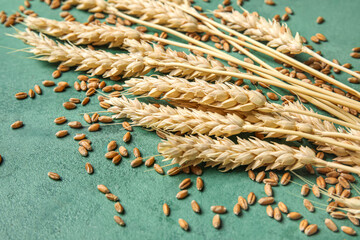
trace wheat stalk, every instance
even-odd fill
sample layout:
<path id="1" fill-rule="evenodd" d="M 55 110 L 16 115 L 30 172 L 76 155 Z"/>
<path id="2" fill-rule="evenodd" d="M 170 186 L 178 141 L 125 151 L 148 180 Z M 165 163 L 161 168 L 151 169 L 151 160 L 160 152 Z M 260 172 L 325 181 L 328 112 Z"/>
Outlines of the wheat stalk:
<path id="1" fill-rule="evenodd" d="M 190 82 L 182 78 L 163 76 L 151 77 L 145 76 L 141 78 L 135 78 L 125 81 L 125 87 L 129 87 L 128 92 L 133 94 L 157 98 L 157 97 L 161 97 L 172 102 L 189 102 L 221 109 L 228 111 L 233 111 L 248 112 L 265 106 L 266 100 L 262 94 L 256 91 L 250 91 L 229 83 L 220 83 L 210 84 L 201 80 Z"/>
<path id="2" fill-rule="evenodd" d="M 184 133 L 199 134 L 204 134 L 218 136 L 229 136 L 238 134 L 242 132 L 262 132 L 267 133 L 267 137 L 279 138 L 280 137 L 286 137 L 287 141 L 292 141 L 304 138 L 314 141 L 345 148 L 355 152 L 359 152 L 360 148 L 347 143 L 338 142 L 330 138 L 324 138 L 314 135 L 311 125 L 302 123 L 298 123 L 277 115 L 271 115 L 256 113 L 249 114 L 243 119 L 238 115 L 229 113 L 225 115 L 213 112 L 205 112 L 200 110 L 181 108 L 173 108 L 161 105 L 159 108 L 149 104 L 142 103 L 137 100 L 130 100 L 125 97 L 120 98 L 112 98 L 104 101 L 111 105 L 108 111 L 115 113 L 114 118 L 129 118 L 137 125 L 154 129 L 162 129 L 168 131 L 180 131 L 183 135 Z"/>
<path id="3" fill-rule="evenodd" d="M 40 32 L 44 33 L 48 35 L 56 37 L 62 40 L 72 41 L 76 45 L 84 44 L 103 45 L 109 44 L 109 47 L 118 47 L 122 45 L 125 39 L 133 39 L 140 40 L 142 33 L 134 29 L 127 27 L 125 27 L 119 24 L 115 27 L 104 24 L 99 24 L 91 23 L 86 25 L 78 22 L 60 21 L 53 20 L 45 18 L 29 16 L 25 18 L 24 24 L 31 29 Z"/>
<path id="4" fill-rule="evenodd" d="M 165 158 L 164 161 L 171 160 L 173 164 L 178 164 L 181 166 L 190 166 L 197 165 L 201 163 L 205 163 L 207 167 L 213 167 L 217 166 L 225 172 L 240 166 L 247 166 L 246 170 L 254 169 L 266 166 L 266 170 L 280 169 L 291 170 L 295 170 L 301 168 L 306 164 L 311 164 L 317 166 L 329 166 L 357 173 L 360 172 L 358 169 L 342 165 L 324 161 L 315 157 L 315 153 L 310 148 L 301 146 L 298 150 L 286 145 L 262 141 L 256 138 L 248 140 L 237 138 L 237 145 L 226 137 L 222 138 L 213 139 L 207 136 L 202 135 L 196 136 L 187 136 L 183 137 L 173 135 L 167 136 L 167 140 L 158 144 L 158 152 Z"/>

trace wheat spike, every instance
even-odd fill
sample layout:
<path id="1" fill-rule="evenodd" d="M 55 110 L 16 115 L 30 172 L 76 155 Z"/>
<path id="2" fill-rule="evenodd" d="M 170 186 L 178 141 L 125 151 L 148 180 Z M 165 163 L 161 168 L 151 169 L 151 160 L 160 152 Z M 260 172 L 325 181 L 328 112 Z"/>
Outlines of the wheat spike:
<path id="1" fill-rule="evenodd" d="M 302 48 L 303 46 L 301 37 L 297 32 L 294 38 L 291 31 L 286 24 L 282 25 L 274 20 L 268 20 L 254 13 L 245 12 L 242 15 L 239 11 L 227 12 L 216 11 L 214 15 L 226 20 L 226 25 L 235 30 L 240 32 L 244 31 L 244 34 L 249 36 L 254 39 L 258 41 L 268 41 L 267 45 L 274 48 L 281 52 L 288 53 L 297 54 L 302 52 Z"/>
<path id="2" fill-rule="evenodd" d="M 54 41 L 41 34 L 37 34 L 27 29 L 26 32 L 19 32 L 13 36 L 19 39 L 34 47 L 28 51 L 40 57 L 36 59 L 43 61 L 47 61 L 52 63 L 56 62 L 60 62 L 64 65 L 70 67 L 77 66 L 76 71 L 86 71 L 92 75 L 103 75 L 103 77 L 108 77 L 122 75 L 125 77 L 129 77 L 143 75 L 149 72 L 152 68 L 145 65 L 142 60 L 142 57 L 134 54 L 130 55 L 126 54 L 113 54 L 101 50 L 95 51 L 93 50 L 80 48 L 69 44 L 61 44 Z"/>
<path id="3" fill-rule="evenodd" d="M 217 167 L 225 172 L 240 166 L 247 166 L 246 170 L 251 170 L 262 167 L 266 167 L 265 170 L 283 169 L 288 170 L 295 170 L 301 168 L 307 164 L 311 164 L 315 166 L 332 167 L 359 174 L 359 169 L 329 162 L 323 160 L 315 157 L 315 153 L 310 148 L 301 146 L 297 149 L 282 144 L 265 142 L 255 138 L 248 140 L 237 138 L 237 145 L 226 137 L 213 139 L 209 137 L 201 134 L 197 136 L 187 136 L 183 137 L 174 135 L 167 136 L 167 141 L 163 140 L 158 146 L 158 152 L 165 158 L 164 161 L 171 160 L 173 164 L 178 164 L 183 167 L 197 165 L 201 163 L 205 163 L 207 167 Z"/>
<path id="4" fill-rule="evenodd" d="M 108 2 L 113 4 L 118 10 L 124 11 L 128 14 L 138 16 L 142 20 L 151 22 L 157 24 L 163 25 L 167 27 L 177 29 L 178 31 L 189 32 L 194 32 L 199 31 L 198 26 L 198 21 L 193 17 L 187 14 L 182 11 L 171 6 L 163 3 L 159 1 L 151 0 L 109 0 Z"/>
<path id="5" fill-rule="evenodd" d="M 86 25 L 78 22 L 60 21 L 53 20 L 45 18 L 27 16 L 24 22 L 26 26 L 33 30 L 44 33 L 48 35 L 56 37 L 62 40 L 72 41 L 76 45 L 85 44 L 100 45 L 104 45 L 109 44 L 109 47 L 118 47 L 122 45 L 125 38 L 129 39 L 133 39 L 140 40 L 142 33 L 134 29 L 117 24 L 116 27 L 110 26 L 106 24 L 99 24 L 91 23 Z"/>
<path id="6" fill-rule="evenodd" d="M 222 109 L 225 111 L 235 111 L 248 112 L 265 106 L 266 100 L 262 94 L 256 91 L 246 90 L 241 87 L 228 83 L 220 83 L 210 84 L 201 80 L 195 80 L 194 82 L 190 82 L 182 78 L 163 76 L 151 77 L 145 76 L 141 78 L 133 78 L 125 82 L 125 87 L 130 87 L 127 91 L 135 95 L 139 95 L 157 98 L 157 97 L 161 97 L 172 102 L 189 102 L 210 107 Z"/>
<path id="7" fill-rule="evenodd" d="M 167 137 L 167 141 L 162 141 L 158 146 L 159 153 L 167 160 L 172 160 L 172 163 L 182 166 L 188 166 L 197 165 L 204 162 L 208 166 L 214 167 L 217 166 L 224 171 L 228 171 L 240 166 L 248 165 L 246 170 L 253 169 L 266 166 L 266 170 L 279 169 L 294 170 L 305 166 L 301 161 L 302 158 L 308 158 L 312 159 L 316 156 L 313 151 L 307 147 L 301 147 L 297 150 L 286 145 L 262 141 L 256 138 L 248 140 L 237 138 L 237 145 L 226 137 L 214 139 L 204 135 L 183 137 L 172 135 Z"/>

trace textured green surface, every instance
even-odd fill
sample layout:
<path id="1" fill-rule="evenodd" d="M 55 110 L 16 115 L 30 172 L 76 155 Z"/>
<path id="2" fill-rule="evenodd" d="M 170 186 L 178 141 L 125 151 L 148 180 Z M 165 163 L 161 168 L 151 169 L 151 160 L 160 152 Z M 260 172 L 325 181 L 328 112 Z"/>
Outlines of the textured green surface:
<path id="1" fill-rule="evenodd" d="M 22 52 L 9 54 L 12 50 L 0 47 L 0 154 L 5 158 L 0 167 L 1 194 L 0 209 L 0 239 L 141 239 L 214 239 L 218 238 L 231 239 L 307 239 L 305 235 L 298 230 L 299 221 L 290 221 L 283 215 L 283 221 L 279 223 L 266 216 L 265 207 L 256 204 L 238 217 L 232 214 L 232 208 L 239 195 L 246 196 L 251 190 L 259 197 L 264 196 L 263 185 L 250 181 L 242 168 L 230 173 L 222 173 L 209 168 L 204 172 L 205 190 L 200 192 L 193 187 L 189 188 L 190 196 L 183 200 L 178 200 L 174 197 L 178 190 L 178 183 L 187 176 L 182 175 L 173 177 L 161 176 L 153 172 L 145 172 L 145 166 L 133 170 L 128 164 L 132 157 L 123 160 L 119 167 L 104 158 L 107 143 L 111 140 L 117 140 L 120 144 L 124 132 L 120 126 L 106 126 L 99 132 L 87 134 L 93 145 L 94 151 L 85 159 L 77 153 L 77 143 L 71 138 L 75 133 L 82 132 L 87 133 L 86 129 L 80 130 L 68 129 L 67 125 L 57 126 L 52 122 L 56 117 L 65 116 L 72 121 L 76 120 L 83 121 L 80 113 L 100 110 L 95 97 L 91 99 L 91 104 L 67 112 L 61 105 L 71 97 L 84 98 L 84 93 L 76 92 L 72 87 L 63 93 L 54 93 L 51 88 L 42 87 L 43 95 L 21 101 L 16 100 L 13 96 L 16 92 L 25 91 L 44 80 L 51 79 L 51 73 L 57 66 L 25 58 L 31 56 Z M 262 0 L 251 0 L 243 6 L 250 11 L 257 11 L 265 17 L 271 17 L 275 14 L 283 15 L 285 6 L 289 5 L 295 12 L 287 22 L 293 31 L 298 31 L 307 38 L 318 32 L 322 33 L 330 40 L 315 47 L 330 59 L 336 56 L 342 63 L 349 62 L 359 69 L 359 60 L 350 59 L 349 55 L 351 48 L 357 46 L 360 38 L 358 10 L 360 6 L 360 1 L 312 0 L 293 1 L 275 0 L 279 4 L 275 7 L 265 5 Z M 352 238 L 342 233 L 331 233 L 322 223 L 327 215 L 322 208 L 316 210 L 315 214 L 307 212 L 303 206 L 299 193 L 300 189 L 295 183 L 285 187 L 274 187 L 276 200 L 287 204 L 290 210 L 301 212 L 309 222 L 318 224 L 320 229 L 314 239 L 335 238 L 339 239 Z M 156 147 L 160 140 L 152 133 L 137 127 L 133 133 L 133 140 L 125 146 L 131 151 L 133 147 L 138 147 L 145 157 L 156 154 Z M 122 217 L 128 225 L 124 228 L 120 227 L 112 220 L 116 213 L 112 202 L 108 201 L 96 188 L 96 184 L 106 184 L 114 194 L 118 195 L 125 209 L 125 213 Z M 223 223 L 222 230 L 215 230 L 211 224 L 213 214 L 209 210 L 211 205 L 224 205 L 229 209 L 229 213 L 221 216 Z M 14 33 L 13 29 L 6 29 L 0 26 L 0 46 L 18 49 L 27 47 L 19 41 L 5 36 L 4 33 Z M 33 0 L 33 9 L 42 16 L 59 19 L 59 10 L 50 10 L 45 4 Z M 0 8 L 9 13 L 14 13 L 21 1 L 0 0 Z M 67 81 L 72 85 L 78 74 L 74 72 L 67 72 L 58 80 Z M 203 211 L 199 216 L 192 212 L 190 202 L 194 199 L 199 203 Z M 178 227 L 178 218 L 185 218 L 190 226 L 190 232 L 185 232 Z M 55 182 L 46 177 L 49 171 L 58 172 L 62 177 L 62 181 Z M 72 135 L 62 139 L 57 139 L 54 133 L 67 128 Z M 162 212 L 162 205 L 165 201 L 171 206 L 171 216 L 165 217 Z M 10 129 L 10 124 L 17 120 L 24 121 L 25 127 L 15 130 Z M 90 176 L 85 171 L 84 166 L 87 161 L 93 164 L 96 172 Z M 211 4 L 196 1 L 206 9 L 214 9 L 217 3 L 213 0 Z M 80 20 L 85 20 L 87 14 L 73 9 L 73 14 Z M 319 14 L 327 20 L 320 26 L 314 22 Z M 325 204 L 327 198 L 323 196 L 319 201 L 310 195 L 308 198 Z M 336 221 L 337 225 L 352 225 L 348 220 Z M 341 74 L 336 77 L 346 83 L 347 75 Z M 303 173 L 308 179 L 315 179 Z M 190 175 L 191 179 L 195 180 L 196 176 Z"/>

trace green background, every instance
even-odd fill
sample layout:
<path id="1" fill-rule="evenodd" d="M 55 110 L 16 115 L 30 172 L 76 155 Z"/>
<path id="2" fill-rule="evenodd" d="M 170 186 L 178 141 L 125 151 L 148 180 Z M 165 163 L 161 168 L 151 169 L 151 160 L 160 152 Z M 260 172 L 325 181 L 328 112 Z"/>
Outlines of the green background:
<path id="1" fill-rule="evenodd" d="M 239 195 L 246 197 L 251 190 L 258 198 L 264 196 L 263 185 L 250 181 L 243 167 L 228 173 L 222 173 L 214 169 L 205 169 L 203 176 L 205 187 L 203 192 L 197 191 L 194 186 L 189 189 L 190 196 L 183 200 L 175 199 L 180 181 L 188 176 L 184 174 L 173 177 L 161 176 L 152 171 L 147 173 L 145 166 L 134 169 L 128 164 L 133 157 L 123 159 L 121 165 L 115 166 L 104 158 L 107 143 L 112 140 L 116 140 L 121 144 L 124 131 L 119 125 L 103 127 L 101 131 L 89 134 L 85 128 L 80 130 L 69 129 L 67 125 L 57 126 L 52 122 L 56 117 L 65 116 L 71 121 L 84 121 L 79 113 L 100 111 L 96 97 L 85 107 L 80 106 L 75 110 L 67 111 L 61 105 L 71 97 L 83 98 L 85 93 L 69 88 L 63 93 L 54 93 L 51 88 L 42 87 L 44 93 L 36 98 L 19 101 L 14 98 L 15 92 L 26 91 L 47 79 L 52 80 L 51 74 L 58 66 L 26 58 L 32 55 L 19 52 L 9 54 L 13 51 L 7 48 L 21 49 L 26 47 L 21 41 L 5 36 L 4 33 L 15 33 L 13 29 L 0 26 L 0 61 L 0 153 L 4 159 L 0 167 L 0 239 L 7 239 L 142 239 L 233 239 L 237 238 L 250 239 L 307 239 L 305 235 L 298 230 L 299 221 L 291 221 L 284 216 L 280 223 L 266 216 L 265 207 L 256 204 L 238 217 L 233 215 L 232 209 Z M 277 14 L 284 14 L 284 6 L 290 6 L 294 12 L 287 23 L 293 31 L 297 31 L 308 39 L 317 32 L 323 33 L 330 41 L 314 46 L 330 59 L 335 57 L 342 63 L 349 62 L 353 64 L 355 69 L 359 69 L 359 60 L 349 58 L 352 47 L 358 46 L 360 37 L 358 12 L 360 1 L 313 0 L 292 1 L 276 0 L 277 7 L 265 5 L 262 0 L 252 0 L 244 3 L 244 7 L 250 11 L 258 11 L 263 17 L 271 17 Z M 291 184 L 286 187 L 274 187 L 276 201 L 284 201 L 290 211 L 300 211 L 308 221 L 319 225 L 320 231 L 312 238 L 316 239 L 337 238 L 352 238 L 342 233 L 333 233 L 324 226 L 324 220 L 328 215 L 320 204 L 314 213 L 310 213 L 303 207 L 299 185 Z M 126 145 L 130 153 L 133 147 L 138 147 L 145 157 L 157 154 L 156 148 L 160 140 L 155 134 L 140 128 L 135 128 L 132 141 Z M 95 188 L 99 184 L 105 184 L 120 200 L 125 209 L 125 213 L 122 217 L 127 224 L 124 228 L 117 225 L 112 218 L 116 213 L 113 204 Z M 77 132 L 84 132 L 93 143 L 93 150 L 87 158 L 81 157 L 77 151 L 78 145 L 72 138 Z M 211 224 L 213 213 L 209 211 L 211 205 L 225 205 L 230 212 L 221 216 L 223 223 L 221 230 L 214 229 Z M 41 16 L 60 20 L 60 9 L 52 10 L 42 2 L 32 0 L 33 8 Z M 10 14 L 15 12 L 22 1 L 0 0 L 0 8 Z M 78 73 L 71 71 L 64 74 L 58 81 L 68 81 L 72 87 Z M 194 198 L 202 207 L 202 213 L 198 215 L 191 211 L 190 203 Z M 183 218 L 188 221 L 191 231 L 185 232 L 177 225 L 178 218 Z M 46 177 L 49 170 L 61 174 L 62 181 L 56 182 Z M 71 135 L 58 140 L 54 134 L 61 129 L 68 129 Z M 25 125 L 22 129 L 10 130 L 10 124 L 17 120 L 22 120 Z M 78 20 L 85 21 L 88 14 L 73 9 L 72 13 Z M 219 2 L 211 0 L 211 4 L 197 1 L 204 9 L 214 9 Z M 171 216 L 165 217 L 162 212 L 162 205 L 166 201 L 171 209 Z M 96 172 L 92 175 L 88 175 L 84 168 L 86 162 L 91 162 Z M 318 15 L 325 17 L 325 24 L 318 25 L 315 21 Z M 348 220 L 335 221 L 338 226 L 344 225 L 353 226 Z M 311 195 L 307 198 L 326 204 L 327 197 L 323 196 L 319 201 Z M 347 83 L 347 74 L 335 75 L 342 82 Z M 314 177 L 308 175 L 303 170 L 299 172 L 314 182 Z M 193 180 L 197 179 L 195 175 L 188 175 Z M 294 180 L 301 184 L 299 179 Z"/>

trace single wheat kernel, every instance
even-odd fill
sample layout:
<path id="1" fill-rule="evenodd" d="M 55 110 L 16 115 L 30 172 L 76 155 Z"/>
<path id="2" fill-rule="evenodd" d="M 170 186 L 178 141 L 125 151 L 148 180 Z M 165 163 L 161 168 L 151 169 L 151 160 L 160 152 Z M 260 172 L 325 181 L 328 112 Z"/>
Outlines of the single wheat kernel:
<path id="1" fill-rule="evenodd" d="M 131 126 L 128 122 L 124 121 L 122 124 L 123 128 L 127 130 L 128 131 L 132 131 L 133 130 Z"/>
<path id="2" fill-rule="evenodd" d="M 221 226 L 221 219 L 219 214 L 217 214 L 213 217 L 212 224 L 214 228 L 219 229 Z"/>
<path id="3" fill-rule="evenodd" d="M 22 127 L 23 126 L 23 122 L 21 121 L 17 121 L 12 124 L 11 125 L 12 130 L 13 129 L 17 129 Z"/>
<path id="4" fill-rule="evenodd" d="M 88 156 L 88 152 L 85 147 L 81 146 L 79 146 L 78 150 L 81 155 L 85 157 Z"/>
<path id="5" fill-rule="evenodd" d="M 236 203 L 234 206 L 233 211 L 235 215 L 239 215 L 241 212 L 241 207 L 239 203 Z"/>
<path id="6" fill-rule="evenodd" d="M 163 211 L 165 215 L 165 216 L 169 216 L 170 214 L 170 209 L 167 203 L 164 203 L 163 206 Z"/>
<path id="7" fill-rule="evenodd" d="M 188 223 L 183 219 L 180 218 L 178 221 L 178 222 L 180 226 L 183 230 L 188 231 L 189 227 Z"/>
<path id="8" fill-rule="evenodd" d="M 132 133 L 128 132 L 123 136 L 123 141 L 125 142 L 129 142 L 131 138 L 131 134 Z"/>
<path id="9" fill-rule="evenodd" d="M 259 172 L 256 176 L 255 181 L 261 183 L 265 177 L 266 176 L 265 171 L 263 171 Z"/>
<path id="10" fill-rule="evenodd" d="M 192 200 L 191 204 L 192 210 L 196 213 L 200 213 L 201 211 L 199 204 L 194 200 Z"/>
<path id="11" fill-rule="evenodd" d="M 110 141 L 107 146 L 107 151 L 112 151 L 116 149 L 117 147 L 117 142 L 115 141 Z"/>
<path id="12" fill-rule="evenodd" d="M 116 215 L 114 217 L 115 222 L 121 226 L 125 226 L 125 223 L 122 218 Z"/>
<path id="13" fill-rule="evenodd" d="M 117 165 L 121 162 L 122 158 L 122 156 L 120 155 L 115 156 L 112 160 L 112 163 L 116 165 Z"/>
<path id="14" fill-rule="evenodd" d="M 196 184 L 196 188 L 200 191 L 202 191 L 204 186 L 204 183 L 201 177 L 197 177 Z"/>
<path id="15" fill-rule="evenodd" d="M 307 220 L 305 219 L 301 221 L 299 225 L 299 230 L 303 232 L 309 224 Z"/>
<path id="16" fill-rule="evenodd" d="M 119 152 L 123 157 L 127 157 L 128 156 L 128 152 L 126 148 L 124 146 L 120 146 L 119 148 Z"/>
<path id="17" fill-rule="evenodd" d="M 305 207 L 308 211 L 313 212 L 315 211 L 315 207 L 313 205 L 308 199 L 304 199 L 303 202 L 303 203 Z"/>
<path id="18" fill-rule="evenodd" d="M 281 212 L 286 213 L 288 213 L 288 209 L 286 205 L 282 202 L 280 202 L 279 201 L 278 206 Z"/>
<path id="19" fill-rule="evenodd" d="M 291 212 L 287 214 L 287 217 L 291 219 L 292 220 L 297 220 L 301 218 L 302 216 L 300 213 L 296 212 Z"/>
<path id="20" fill-rule="evenodd" d="M 139 157 L 141 157 L 141 154 L 139 149 L 135 147 L 133 150 L 133 153 L 136 158 Z"/>
<path id="21" fill-rule="evenodd" d="M 135 168 L 141 165 L 142 165 L 143 161 L 144 160 L 140 157 L 139 157 L 135 159 L 130 163 L 131 167 Z"/>
<path id="22" fill-rule="evenodd" d="M 250 192 L 247 198 L 247 201 L 249 205 L 253 205 L 256 201 L 256 194 L 255 196 L 254 192 Z"/>
<path id="23" fill-rule="evenodd" d="M 27 98 L 28 94 L 24 92 L 20 92 L 15 94 L 15 98 L 18 98 L 16 99 L 21 100 Z"/>
<path id="24" fill-rule="evenodd" d="M 87 162 L 85 165 L 85 169 L 88 174 L 92 174 L 94 171 L 93 166 L 89 163 Z"/>
<path id="25" fill-rule="evenodd" d="M 269 217 L 273 218 L 274 216 L 274 211 L 271 205 L 268 205 L 266 208 L 266 212 Z"/>
<path id="26" fill-rule="evenodd" d="M 210 209 L 212 211 L 215 213 L 219 214 L 223 214 L 227 212 L 227 211 L 226 207 L 222 206 L 211 206 Z"/>
<path id="27" fill-rule="evenodd" d="M 100 129 L 100 124 L 96 123 L 94 124 L 93 124 L 88 127 L 88 131 L 92 132 L 97 131 Z"/>
<path id="28" fill-rule="evenodd" d="M 48 177 L 54 180 L 60 180 L 61 178 L 59 174 L 52 172 L 48 172 Z"/>
<path id="29" fill-rule="evenodd" d="M 291 174 L 288 172 L 286 172 L 282 177 L 280 181 L 281 184 L 285 186 L 286 185 L 290 182 L 291 178 Z"/>
<path id="30" fill-rule="evenodd" d="M 176 194 L 176 198 L 179 199 L 183 199 L 187 197 L 188 195 L 188 190 L 182 190 Z"/>
<path id="31" fill-rule="evenodd" d="M 238 202 L 243 210 L 248 210 L 248 204 L 244 197 L 240 196 L 238 198 Z"/>
<path id="32" fill-rule="evenodd" d="M 260 198 L 258 201 L 259 204 L 262 205 L 268 205 L 274 203 L 274 198 L 272 197 L 262 197 L 264 198 Z"/>
<path id="33" fill-rule="evenodd" d="M 57 136 L 55 137 L 61 138 L 66 136 L 67 134 L 68 136 L 68 131 L 66 130 L 62 130 L 58 131 L 55 135 Z"/>
<path id="34" fill-rule="evenodd" d="M 324 18 L 320 16 L 319 16 L 316 21 L 319 25 L 320 24 L 324 22 Z"/>
<path id="35" fill-rule="evenodd" d="M 153 166 L 154 162 L 155 162 L 155 158 L 153 157 L 151 157 L 145 161 L 145 166 L 149 167 Z"/>
<path id="36" fill-rule="evenodd" d="M 338 231 L 338 229 L 336 225 L 331 219 L 327 218 L 325 220 L 325 224 L 329 230 L 333 231 L 334 232 Z"/>
<path id="37" fill-rule="evenodd" d="M 280 210 L 277 206 L 274 210 L 274 219 L 278 221 L 281 221 L 282 219 L 282 215 Z"/>
<path id="38" fill-rule="evenodd" d="M 155 171 L 161 175 L 165 174 L 164 173 L 164 171 L 162 167 L 158 164 L 154 164 L 154 167 Z"/>
<path id="39" fill-rule="evenodd" d="M 122 214 L 124 212 L 124 208 L 123 207 L 120 203 L 121 202 L 116 202 L 114 205 L 115 210 L 119 213 Z"/>
<path id="40" fill-rule="evenodd" d="M 318 231 L 318 226 L 316 224 L 313 224 L 309 225 L 305 228 L 304 233 L 308 236 L 310 236 L 314 234 Z"/>
<path id="41" fill-rule="evenodd" d="M 110 191 L 105 185 L 99 184 L 101 185 L 97 185 L 97 189 L 101 192 L 105 194 L 110 193 Z"/>
<path id="42" fill-rule="evenodd" d="M 105 195 L 107 199 L 108 199 L 115 202 L 119 200 L 119 198 L 115 195 L 111 193 L 106 193 Z"/>
<path id="43" fill-rule="evenodd" d="M 179 185 L 179 188 L 182 190 L 188 188 L 191 184 L 191 179 L 189 178 L 184 179 Z"/>
<path id="44" fill-rule="evenodd" d="M 310 190 L 308 184 L 304 184 L 301 189 L 301 195 L 303 196 L 307 196 L 308 195 Z"/>

